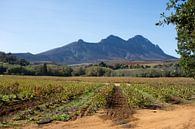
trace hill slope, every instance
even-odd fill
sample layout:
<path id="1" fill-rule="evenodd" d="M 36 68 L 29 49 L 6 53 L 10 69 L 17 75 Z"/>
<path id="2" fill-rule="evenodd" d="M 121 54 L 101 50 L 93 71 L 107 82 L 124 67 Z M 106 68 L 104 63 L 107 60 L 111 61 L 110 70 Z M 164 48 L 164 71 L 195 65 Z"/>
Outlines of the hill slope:
<path id="1" fill-rule="evenodd" d="M 82 40 L 81 39 L 77 41 L 61 47 L 57 48 L 38 54 L 34 55 L 29 53 L 23 53 L 15 54 L 17 57 L 26 59 L 30 61 L 50 61 L 58 63 L 67 64 L 91 63 L 107 60 L 169 60 L 176 59 L 176 58 L 166 54 L 163 51 L 159 46 L 152 43 L 147 39 L 140 35 L 138 35 L 126 41 L 116 36 L 112 35 L 111 35 L 105 39 L 102 40 L 98 43 L 89 43 Z"/>

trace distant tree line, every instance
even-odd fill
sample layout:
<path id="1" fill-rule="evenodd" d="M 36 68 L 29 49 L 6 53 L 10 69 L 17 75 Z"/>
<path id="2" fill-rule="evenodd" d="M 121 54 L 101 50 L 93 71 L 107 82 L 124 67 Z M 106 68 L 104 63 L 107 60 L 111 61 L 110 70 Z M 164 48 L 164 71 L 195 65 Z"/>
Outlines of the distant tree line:
<path id="1" fill-rule="evenodd" d="M 61 65 L 42 63 L 44 64 L 31 64 L 27 61 L 23 59 L 19 59 L 11 53 L 7 53 L 0 52 L 0 74 L 17 75 L 22 75 L 43 76 L 63 76 L 67 77 L 72 76 L 120 76 L 141 77 L 173 77 L 186 76 L 185 74 L 178 63 L 168 63 L 151 66 L 150 65 L 132 64 L 124 64 L 120 63 L 112 64 L 108 64 L 104 62 L 100 62 L 99 64 L 93 64 L 86 66 L 71 66 Z"/>
<path id="2" fill-rule="evenodd" d="M 109 68 L 113 70 L 124 69 L 136 69 L 145 68 L 149 68 L 152 66 L 147 65 L 133 64 L 129 64 L 117 63 L 110 65 L 109 65 L 104 62 L 101 62 L 97 65 L 95 66 L 97 66 Z"/>
<path id="3" fill-rule="evenodd" d="M 17 75 L 22 75 L 43 76 L 62 76 L 66 77 L 75 76 L 107 76 L 107 77 L 111 76 L 115 76 L 142 77 L 181 77 L 186 76 L 185 74 L 178 63 L 168 63 L 151 66 L 147 65 L 133 64 L 128 65 L 126 64 L 115 64 L 109 65 L 104 62 L 100 62 L 99 64 L 94 64 L 83 66 L 73 66 L 61 65 L 42 63 L 44 64 L 32 64 L 24 65 L 18 64 L 0 63 L 0 74 Z"/>
<path id="4" fill-rule="evenodd" d="M 0 52 L 0 62 L 5 63 L 11 64 L 15 64 L 23 66 L 26 66 L 30 64 L 29 62 L 24 59 L 18 59 L 17 57 L 10 53 L 7 53 L 7 54 L 3 52 Z"/>

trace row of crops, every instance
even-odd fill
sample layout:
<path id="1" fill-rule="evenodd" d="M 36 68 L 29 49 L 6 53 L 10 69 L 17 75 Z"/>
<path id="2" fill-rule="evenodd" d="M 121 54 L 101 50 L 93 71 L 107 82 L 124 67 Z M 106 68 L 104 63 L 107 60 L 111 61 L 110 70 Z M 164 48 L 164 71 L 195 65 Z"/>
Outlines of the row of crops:
<path id="1" fill-rule="evenodd" d="M 65 121 L 69 120 L 73 120 L 83 116 L 91 114 L 95 112 L 101 108 L 105 108 L 107 103 L 107 97 L 112 94 L 113 85 L 107 85 L 99 83 L 76 82 L 72 82 L 60 80 L 38 80 L 30 78 L 31 79 L 26 79 L 10 78 L 2 77 L 0 80 L 0 122 L 1 126 L 6 126 L 10 124 L 15 124 L 23 120 L 31 121 L 35 122 L 39 124 L 50 122 L 54 120 L 61 120 Z"/>
<path id="2" fill-rule="evenodd" d="M 121 78 L 122 80 L 119 78 L 66 78 L 36 77 L 4 76 L 0 78 L 0 127 L 8 126 L 13 125 L 15 126 L 24 122 L 31 122 L 41 124 L 48 123 L 55 120 L 62 121 L 73 120 L 87 115 L 91 115 L 97 111 L 101 109 L 106 109 L 109 98 L 113 95 L 113 91 L 116 81 L 120 83 L 121 94 L 127 98 L 129 106 L 135 109 L 140 108 L 150 108 L 154 109 L 159 108 L 159 109 L 173 104 L 178 104 L 193 103 L 195 100 L 195 84 L 194 80 L 187 78 L 161 78 L 155 79 L 133 78 Z"/>
<path id="3" fill-rule="evenodd" d="M 131 107 L 138 108 L 150 108 L 154 109 L 158 108 L 162 108 L 171 104 L 184 104 L 191 103 L 195 102 L 195 85 L 187 84 L 189 85 L 173 85 L 175 84 L 169 85 L 163 84 L 159 85 L 139 84 L 131 84 L 130 86 L 126 84 L 124 84 L 121 87 L 124 94 L 128 99 L 128 102 Z"/>

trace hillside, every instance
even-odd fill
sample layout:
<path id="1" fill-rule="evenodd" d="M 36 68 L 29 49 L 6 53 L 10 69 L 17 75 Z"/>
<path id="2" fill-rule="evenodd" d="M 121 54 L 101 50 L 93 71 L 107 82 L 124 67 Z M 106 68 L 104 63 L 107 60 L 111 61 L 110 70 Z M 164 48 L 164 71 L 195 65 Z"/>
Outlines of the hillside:
<path id="1" fill-rule="evenodd" d="M 140 35 L 138 35 L 128 40 L 124 40 L 119 37 L 113 35 L 109 35 L 106 39 L 102 39 L 100 42 L 96 43 L 90 43 L 86 42 L 81 39 L 77 41 L 61 47 L 50 50 L 37 54 L 25 53 L 21 53 L 15 54 L 17 57 L 27 59 L 27 60 L 35 62 L 40 61 L 49 61 L 62 64 L 70 64 L 89 63 L 93 63 L 101 61 L 112 60 L 131 60 L 129 61 L 137 60 L 135 61 L 142 60 L 172 60 L 176 59 L 175 57 L 168 55 L 165 53 L 163 51 L 159 46 L 154 44 L 147 39 Z"/>

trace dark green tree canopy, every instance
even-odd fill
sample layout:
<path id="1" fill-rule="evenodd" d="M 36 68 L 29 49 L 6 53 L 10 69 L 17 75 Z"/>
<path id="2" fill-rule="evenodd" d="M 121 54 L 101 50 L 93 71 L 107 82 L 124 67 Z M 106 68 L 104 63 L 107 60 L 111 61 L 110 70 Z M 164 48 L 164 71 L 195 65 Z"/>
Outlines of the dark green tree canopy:
<path id="1" fill-rule="evenodd" d="M 180 62 L 183 67 L 183 68 L 189 76 L 195 77 L 195 0 L 170 0 L 168 4 L 167 2 L 167 11 L 171 12 L 171 14 L 167 16 L 166 17 L 165 13 L 161 14 L 161 15 L 163 19 L 156 25 L 172 24 L 176 26 L 177 35 L 178 47 L 177 51 L 181 56 Z"/>

